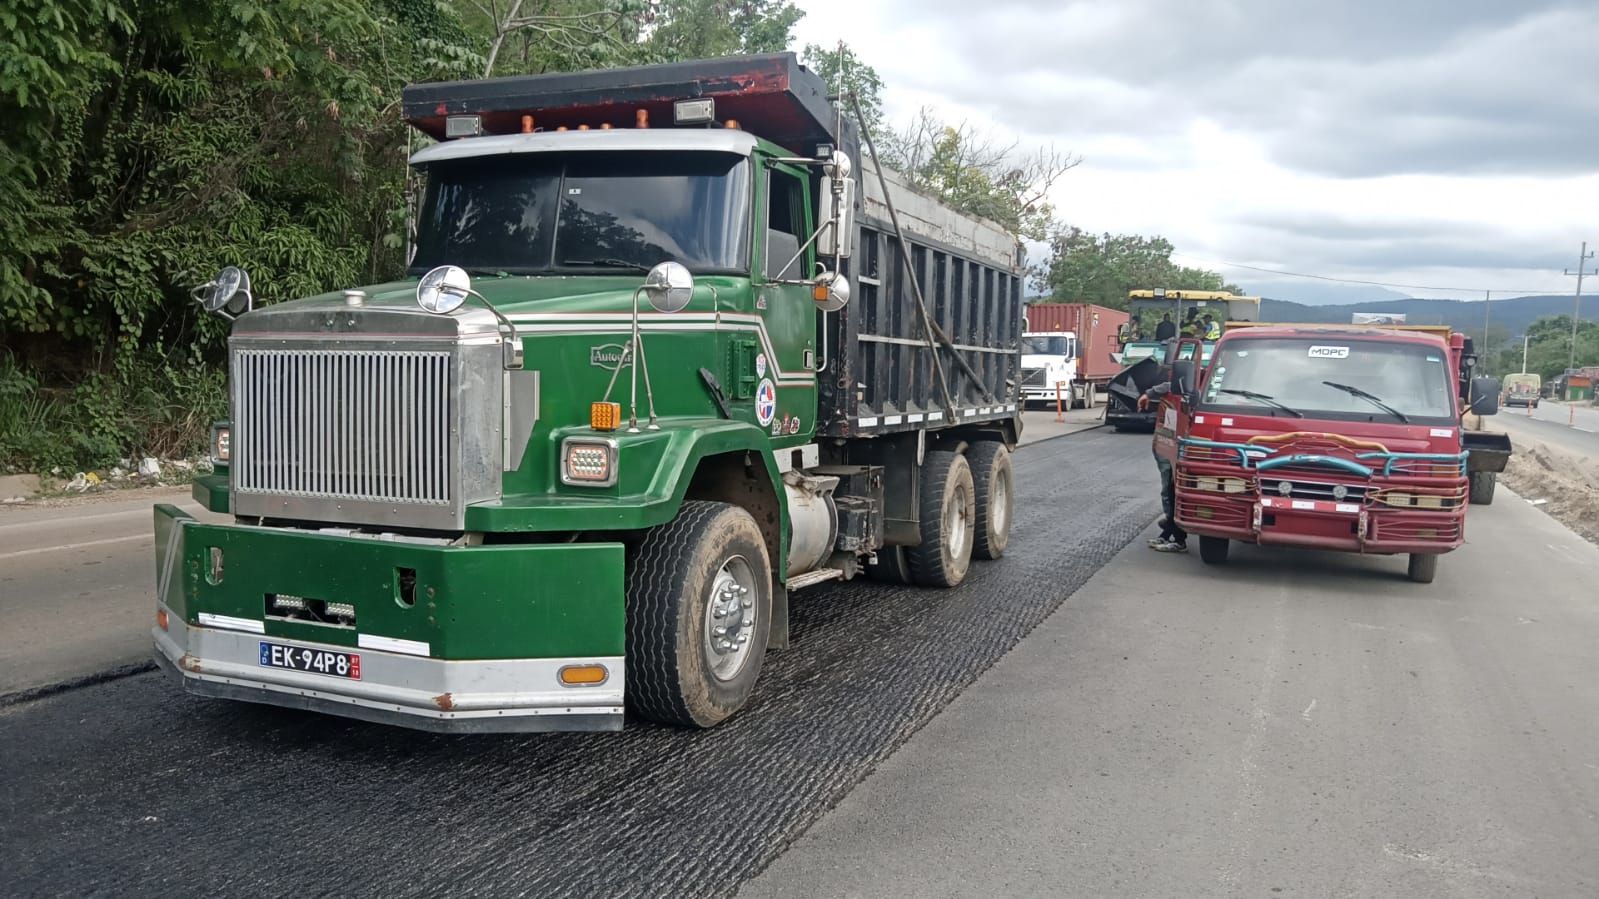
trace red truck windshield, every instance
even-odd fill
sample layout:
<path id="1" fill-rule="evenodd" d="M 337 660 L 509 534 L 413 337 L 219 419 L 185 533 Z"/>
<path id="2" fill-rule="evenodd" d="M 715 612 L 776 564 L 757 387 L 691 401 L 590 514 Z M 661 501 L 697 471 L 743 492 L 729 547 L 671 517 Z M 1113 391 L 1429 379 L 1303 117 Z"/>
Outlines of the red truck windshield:
<path id="1" fill-rule="evenodd" d="M 677 261 L 699 274 L 747 272 L 751 178 L 745 158 L 729 154 L 592 153 L 561 156 L 531 154 L 454 160 L 429 166 L 427 190 L 418 223 L 417 251 L 410 268 L 416 274 L 440 264 L 454 264 L 471 271 L 529 274 L 601 270 L 644 271 L 665 260 Z"/>
<path id="2" fill-rule="evenodd" d="M 1201 408 L 1336 420 L 1453 423 L 1455 418 L 1452 375 L 1447 353 L 1440 348 L 1408 343 L 1362 339 L 1344 333 L 1311 337 L 1234 339 L 1219 350 L 1201 399 Z"/>

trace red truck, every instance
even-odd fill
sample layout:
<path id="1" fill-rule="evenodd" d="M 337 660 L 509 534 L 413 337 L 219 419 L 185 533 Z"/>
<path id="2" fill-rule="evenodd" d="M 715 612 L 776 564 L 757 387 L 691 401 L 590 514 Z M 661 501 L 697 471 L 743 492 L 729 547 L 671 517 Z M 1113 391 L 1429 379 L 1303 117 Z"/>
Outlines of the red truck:
<path id="1" fill-rule="evenodd" d="M 1497 471 L 1509 453 L 1507 436 L 1463 429 L 1463 416 L 1495 414 L 1500 390 L 1496 379 L 1471 377 L 1476 361 L 1468 339 L 1445 328 L 1296 325 L 1248 325 L 1225 332 L 1206 367 L 1177 361 L 1156 425 L 1155 453 L 1172 464 L 1176 521 L 1197 537 L 1202 560 L 1213 565 L 1226 561 L 1230 541 L 1383 555 L 1408 554 L 1408 578 L 1424 584 L 1433 581 L 1439 555 L 1461 547 L 1471 486 L 1473 441 L 1502 441 L 1481 447 L 1482 462 Z"/>
<path id="2" fill-rule="evenodd" d="M 1024 400 L 1054 402 L 1054 379 L 1049 376 L 1051 370 L 1069 370 L 1071 406 L 1094 407 L 1105 394 L 1110 381 L 1122 368 L 1115 355 L 1120 352 L 1119 331 L 1130 320 L 1127 312 L 1087 303 L 1038 303 L 1027 307 L 1022 370 Z"/>

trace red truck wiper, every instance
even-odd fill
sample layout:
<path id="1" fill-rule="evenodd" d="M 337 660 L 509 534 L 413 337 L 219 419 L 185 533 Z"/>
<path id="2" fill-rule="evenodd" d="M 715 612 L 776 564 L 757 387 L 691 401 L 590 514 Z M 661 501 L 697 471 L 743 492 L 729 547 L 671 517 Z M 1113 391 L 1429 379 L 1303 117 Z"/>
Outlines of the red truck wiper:
<path id="1" fill-rule="evenodd" d="M 1322 384 L 1340 390 L 1367 401 L 1380 408 L 1399 419 L 1401 423 L 1409 423 L 1408 417 L 1376 396 L 1354 386 L 1324 380 Z"/>
<path id="2" fill-rule="evenodd" d="M 1221 388 L 1219 392 L 1225 394 L 1240 396 L 1269 405 L 1288 413 L 1295 417 L 1303 418 L 1304 414 L 1299 411 L 1277 401 L 1271 396 L 1247 390 Z"/>

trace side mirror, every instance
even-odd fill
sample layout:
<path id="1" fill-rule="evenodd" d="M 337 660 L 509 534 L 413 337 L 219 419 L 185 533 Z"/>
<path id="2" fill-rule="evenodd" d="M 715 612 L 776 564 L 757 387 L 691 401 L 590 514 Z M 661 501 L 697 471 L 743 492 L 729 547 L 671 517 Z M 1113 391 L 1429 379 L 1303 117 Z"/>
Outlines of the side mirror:
<path id="1" fill-rule="evenodd" d="M 1171 393 L 1181 397 L 1186 405 L 1193 403 L 1195 369 L 1192 361 L 1186 360 L 1180 360 L 1172 363 L 1172 372 L 1170 386 Z"/>
<path id="2" fill-rule="evenodd" d="M 824 164 L 818 208 L 819 212 L 828 212 L 828 219 L 819 223 L 816 245 L 818 255 L 848 258 L 852 250 L 853 218 L 855 194 L 855 181 L 850 175 L 852 167 L 848 156 L 841 151 L 834 151 L 828 162 Z"/>
<path id="3" fill-rule="evenodd" d="M 652 307 L 662 313 L 675 313 L 686 307 L 692 298 L 694 283 L 692 273 L 683 265 L 674 261 L 665 261 L 652 268 L 646 277 L 643 289 Z"/>
<path id="4" fill-rule="evenodd" d="M 192 291 L 192 295 L 205 311 L 219 314 L 230 319 L 253 308 L 253 295 L 249 277 L 240 267 L 230 265 L 222 269 L 215 278 Z"/>
<path id="5" fill-rule="evenodd" d="M 822 272 L 813 283 L 813 299 L 820 310 L 824 312 L 835 312 L 841 310 L 848 304 L 850 297 L 850 285 L 846 277 L 836 272 Z"/>
<path id="6" fill-rule="evenodd" d="M 1471 385 L 1471 395 L 1470 412 L 1477 415 L 1492 415 L 1498 413 L 1501 384 L 1498 379 L 1491 377 L 1480 377 L 1472 380 Z"/>

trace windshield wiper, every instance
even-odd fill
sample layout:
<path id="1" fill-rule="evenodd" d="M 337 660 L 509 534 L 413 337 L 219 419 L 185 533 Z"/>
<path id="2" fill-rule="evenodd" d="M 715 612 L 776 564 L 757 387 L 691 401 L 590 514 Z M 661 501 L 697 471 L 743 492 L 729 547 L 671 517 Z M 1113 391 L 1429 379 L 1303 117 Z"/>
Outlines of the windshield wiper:
<path id="1" fill-rule="evenodd" d="M 1409 423 L 1408 416 L 1386 403 L 1380 398 L 1357 387 L 1340 383 L 1325 380 L 1321 382 L 1327 386 L 1337 389 L 1367 401 L 1399 419 L 1401 423 Z"/>
<path id="2" fill-rule="evenodd" d="M 619 259 L 609 258 L 602 258 L 598 259 L 576 260 L 563 260 L 561 264 L 567 266 L 585 266 L 598 267 L 621 268 L 644 273 L 648 273 L 652 268 L 638 263 Z"/>
<path id="3" fill-rule="evenodd" d="M 1299 411 L 1277 401 L 1271 396 L 1247 390 L 1221 388 L 1219 392 L 1225 394 L 1240 396 L 1275 407 L 1298 418 L 1303 418 L 1304 414 Z"/>

